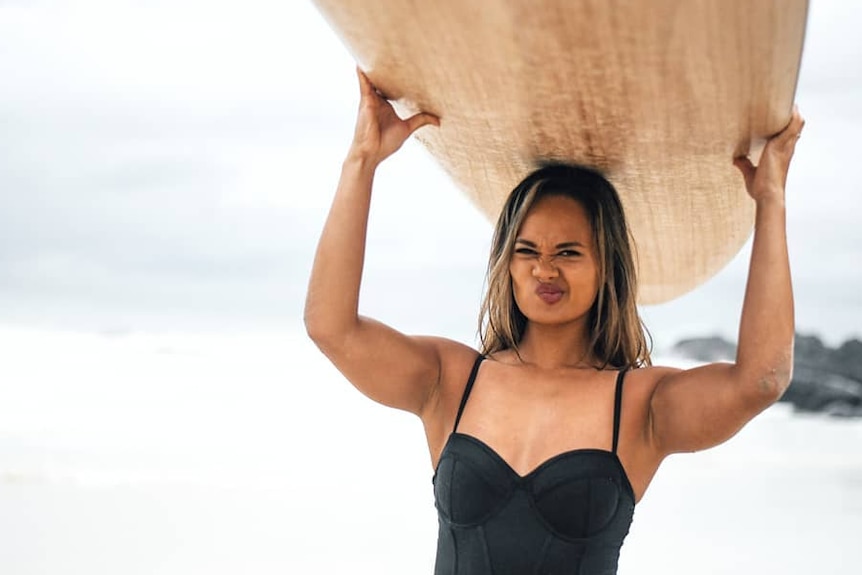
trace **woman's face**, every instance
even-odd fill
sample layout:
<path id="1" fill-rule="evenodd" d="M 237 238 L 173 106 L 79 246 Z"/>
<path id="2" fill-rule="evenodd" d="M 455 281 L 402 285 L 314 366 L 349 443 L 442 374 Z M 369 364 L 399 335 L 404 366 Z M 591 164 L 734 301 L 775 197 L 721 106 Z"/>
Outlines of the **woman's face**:
<path id="1" fill-rule="evenodd" d="M 509 267 L 515 300 L 520 310 L 530 322 L 541 324 L 585 323 L 597 295 L 599 282 L 596 247 L 593 240 L 593 231 L 586 211 L 580 203 L 568 197 L 553 195 L 541 198 L 530 208 L 517 235 Z"/>

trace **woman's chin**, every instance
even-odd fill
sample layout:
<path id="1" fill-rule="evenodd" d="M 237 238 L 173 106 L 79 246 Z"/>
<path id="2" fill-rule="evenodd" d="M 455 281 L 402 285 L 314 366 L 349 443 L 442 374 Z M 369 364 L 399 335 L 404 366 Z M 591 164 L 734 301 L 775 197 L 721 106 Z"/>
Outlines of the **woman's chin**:
<path id="1" fill-rule="evenodd" d="M 573 311 L 549 306 L 547 306 L 543 309 L 533 309 L 528 313 L 524 313 L 529 323 L 546 326 L 562 326 L 569 325 L 577 321 L 577 319 L 583 315 Z"/>

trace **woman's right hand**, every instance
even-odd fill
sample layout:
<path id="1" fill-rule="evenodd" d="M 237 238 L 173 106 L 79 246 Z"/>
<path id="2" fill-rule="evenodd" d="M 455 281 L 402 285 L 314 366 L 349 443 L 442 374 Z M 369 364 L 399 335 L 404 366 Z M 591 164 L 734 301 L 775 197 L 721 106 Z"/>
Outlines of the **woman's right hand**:
<path id="1" fill-rule="evenodd" d="M 421 127 L 429 124 L 439 126 L 439 120 L 436 116 L 426 113 L 419 113 L 403 121 L 397 114 L 390 103 L 381 95 L 362 71 L 357 67 L 361 98 L 354 136 L 349 155 L 361 157 L 377 165 L 390 155 L 397 151 L 410 135 Z"/>

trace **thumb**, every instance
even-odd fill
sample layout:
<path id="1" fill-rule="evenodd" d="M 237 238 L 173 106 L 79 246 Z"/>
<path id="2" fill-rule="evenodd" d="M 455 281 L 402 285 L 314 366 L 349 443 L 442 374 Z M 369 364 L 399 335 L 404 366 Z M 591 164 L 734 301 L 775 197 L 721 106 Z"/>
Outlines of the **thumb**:
<path id="1" fill-rule="evenodd" d="M 746 186 L 749 187 L 753 181 L 756 169 L 748 157 L 741 156 L 734 158 L 733 163 L 741 173 L 745 181 Z"/>
<path id="2" fill-rule="evenodd" d="M 411 134 L 423 126 L 430 125 L 439 126 L 439 118 L 429 113 L 420 113 L 413 116 L 407 120 L 407 124 L 408 130 Z"/>

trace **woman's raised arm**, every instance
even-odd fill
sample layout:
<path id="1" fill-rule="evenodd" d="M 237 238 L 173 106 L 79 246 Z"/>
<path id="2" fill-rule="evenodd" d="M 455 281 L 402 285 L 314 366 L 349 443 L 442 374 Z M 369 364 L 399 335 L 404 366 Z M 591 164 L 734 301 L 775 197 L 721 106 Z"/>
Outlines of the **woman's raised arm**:
<path id="1" fill-rule="evenodd" d="M 429 114 L 418 114 L 406 120 L 399 119 L 388 101 L 378 92 L 363 73 L 357 69 L 361 97 L 354 139 L 342 168 L 340 181 L 318 245 L 308 289 L 304 318 L 309 336 L 341 372 L 364 394 L 383 404 L 421 414 L 440 375 L 440 347 L 446 343 L 438 339 L 409 337 L 376 321 L 358 315 L 358 302 L 365 250 L 368 215 L 374 174 L 379 163 L 396 151 L 413 132 L 424 125 L 438 123 L 437 118 Z"/>
<path id="2" fill-rule="evenodd" d="M 660 376 L 652 397 L 650 409 L 652 435 L 658 449 L 664 453 L 699 450 L 716 445 L 728 439 L 753 417 L 778 399 L 789 384 L 793 365 L 794 311 L 785 225 L 785 187 L 788 170 L 804 122 L 795 107 L 790 122 L 783 131 L 769 140 L 756 167 L 746 158 L 737 158 L 734 162 L 742 173 L 749 194 L 756 203 L 755 226 L 748 277 L 740 323 L 736 361 L 732 364 L 713 364 L 685 371 L 668 370 Z"/>

